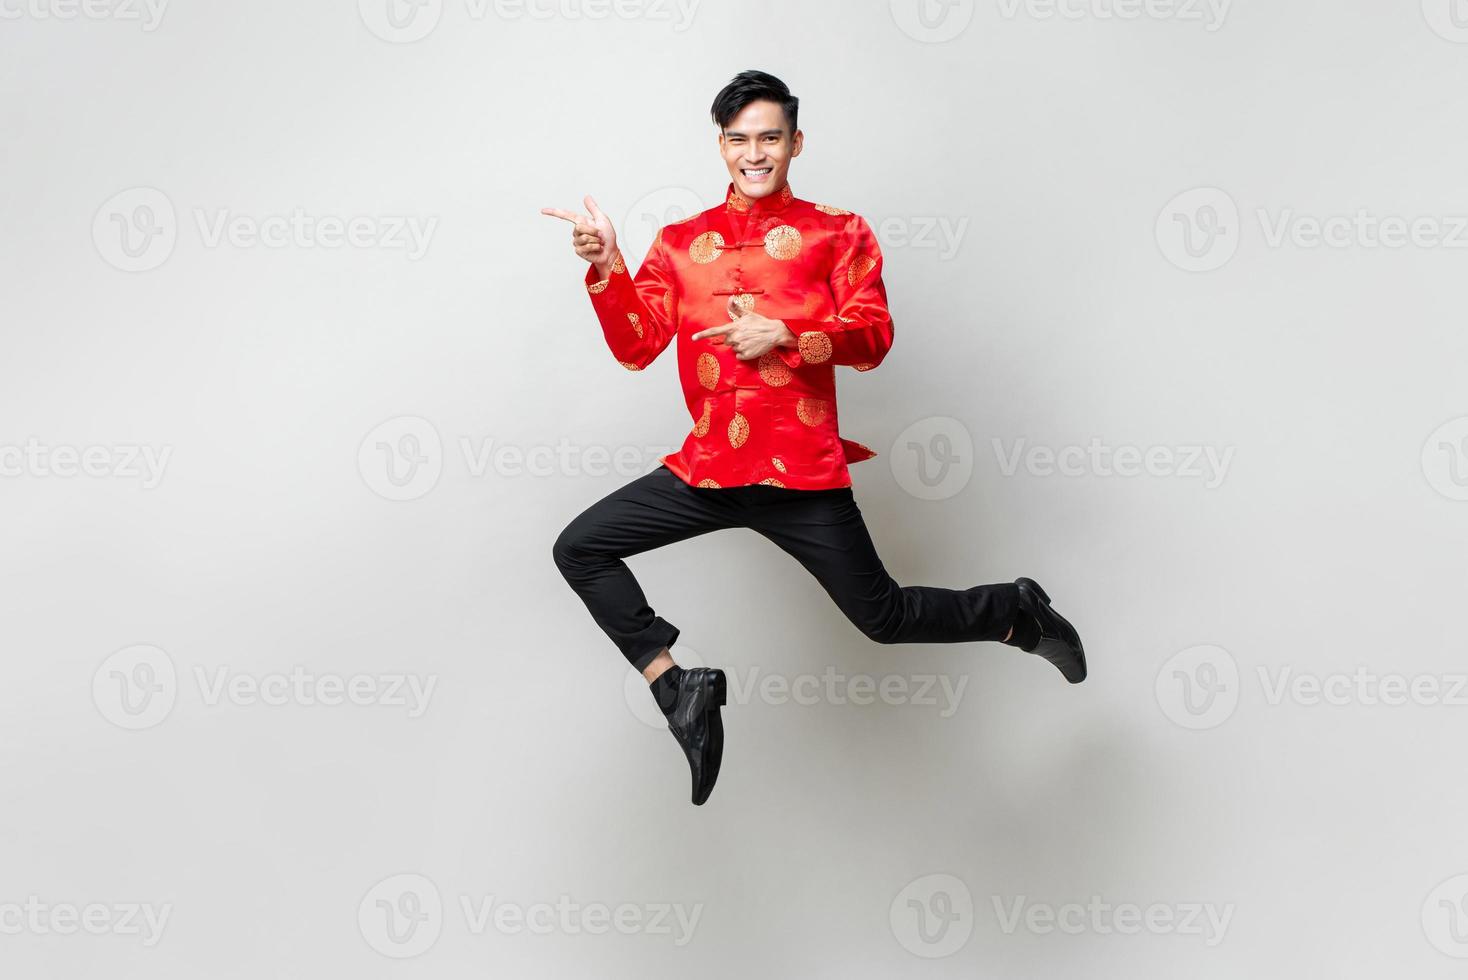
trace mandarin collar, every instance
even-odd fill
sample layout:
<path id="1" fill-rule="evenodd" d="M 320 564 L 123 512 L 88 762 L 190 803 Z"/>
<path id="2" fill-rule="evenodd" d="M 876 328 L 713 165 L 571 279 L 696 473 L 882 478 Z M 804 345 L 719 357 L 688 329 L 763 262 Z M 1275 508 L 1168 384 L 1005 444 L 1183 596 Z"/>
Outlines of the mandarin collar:
<path id="1" fill-rule="evenodd" d="M 781 189 L 775 193 L 760 198 L 752 199 L 738 191 L 733 181 L 728 184 L 725 204 L 728 211 L 744 214 L 758 214 L 775 213 L 783 210 L 795 199 L 788 178 Z"/>

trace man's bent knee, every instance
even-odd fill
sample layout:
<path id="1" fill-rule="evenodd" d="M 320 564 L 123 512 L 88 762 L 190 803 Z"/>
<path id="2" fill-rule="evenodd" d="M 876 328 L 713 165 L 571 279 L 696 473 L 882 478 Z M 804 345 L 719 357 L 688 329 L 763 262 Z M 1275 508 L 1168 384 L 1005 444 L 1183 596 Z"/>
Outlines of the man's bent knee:
<path id="1" fill-rule="evenodd" d="M 558 567 L 563 573 L 579 563 L 580 548 L 579 547 L 580 535 L 574 530 L 575 526 L 574 522 L 565 527 L 554 542 L 552 547 L 553 559 Z"/>

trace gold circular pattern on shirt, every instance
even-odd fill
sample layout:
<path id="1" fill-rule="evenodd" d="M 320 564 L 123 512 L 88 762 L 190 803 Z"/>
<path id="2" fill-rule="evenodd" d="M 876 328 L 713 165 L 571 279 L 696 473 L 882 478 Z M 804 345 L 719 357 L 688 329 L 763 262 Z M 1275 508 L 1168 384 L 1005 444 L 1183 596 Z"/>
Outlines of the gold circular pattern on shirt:
<path id="1" fill-rule="evenodd" d="M 860 371 L 870 371 L 877 365 L 869 363 L 863 363 L 854 365 L 855 370 Z"/>
<path id="2" fill-rule="evenodd" d="M 722 255 L 725 244 L 721 234 L 715 231 L 701 233 L 689 246 L 689 256 L 692 261 L 699 264 L 707 264 L 713 262 Z"/>
<path id="3" fill-rule="evenodd" d="M 705 478 L 700 480 L 697 486 L 703 488 L 721 488 L 721 484 L 710 478 Z"/>
<path id="4" fill-rule="evenodd" d="M 741 311 L 739 315 L 736 315 L 731 311 L 729 313 L 731 321 L 738 319 L 740 315 L 746 315 L 754 311 L 755 299 L 753 295 L 749 293 L 733 294 L 733 301 L 736 307 Z"/>
<path id="5" fill-rule="evenodd" d="M 846 210 L 823 204 L 814 204 L 815 209 L 824 213 L 831 215 L 848 215 L 852 213 Z"/>
<path id="6" fill-rule="evenodd" d="M 767 485 L 775 487 L 784 488 L 784 484 L 776 478 L 772 477 L 768 477 L 760 481 L 760 484 Z"/>
<path id="7" fill-rule="evenodd" d="M 797 400 L 796 409 L 797 418 L 805 425 L 814 427 L 820 425 L 827 417 L 829 406 L 827 402 L 821 399 L 806 397 L 802 397 Z"/>
<path id="8" fill-rule="evenodd" d="M 696 360 L 696 373 L 699 384 L 709 390 L 714 390 L 720 375 L 719 360 L 711 353 L 705 352 L 700 354 Z"/>
<path id="9" fill-rule="evenodd" d="M 774 387 L 779 387 L 788 384 L 792 377 L 792 372 L 776 352 L 770 350 L 758 359 L 757 366 L 761 379 L 767 384 Z"/>
<path id="10" fill-rule="evenodd" d="M 771 457 L 771 463 L 776 469 L 783 473 L 787 472 L 787 468 L 784 462 L 778 457 Z"/>
<path id="11" fill-rule="evenodd" d="M 588 291 L 592 294 L 599 294 L 605 291 L 609 285 L 610 279 L 588 284 Z"/>
<path id="12" fill-rule="evenodd" d="M 832 344 L 830 339 L 824 332 L 812 330 L 803 332 L 798 336 L 798 350 L 804 361 L 808 363 L 821 363 L 829 359 L 832 353 Z"/>
<path id="13" fill-rule="evenodd" d="M 863 253 L 857 255 L 848 266 L 847 277 L 849 285 L 854 286 L 861 282 L 876 265 L 876 260 L 870 256 Z"/>
<path id="14" fill-rule="evenodd" d="M 702 414 L 696 422 L 693 430 L 695 437 L 702 438 L 708 434 L 710 427 L 712 411 L 712 402 L 706 399 L 703 404 Z"/>
<path id="15" fill-rule="evenodd" d="M 637 314 L 629 312 L 627 316 L 637 336 L 641 339 L 644 334 L 643 327 Z"/>
<path id="16" fill-rule="evenodd" d="M 631 371 L 638 371 L 642 369 L 641 366 L 632 362 L 622 361 L 618 362 L 625 368 Z"/>
<path id="17" fill-rule="evenodd" d="M 728 437 L 730 445 L 735 448 L 742 446 L 749 436 L 750 428 L 748 421 L 742 414 L 736 412 L 730 422 L 728 429 Z"/>
<path id="18" fill-rule="evenodd" d="M 619 251 L 615 258 L 612 268 L 612 272 L 619 274 L 626 272 L 626 267 L 623 256 Z"/>
<path id="19" fill-rule="evenodd" d="M 665 313 L 670 318 L 672 314 L 672 291 L 670 290 L 665 292 L 663 298 L 663 306 Z"/>
<path id="20" fill-rule="evenodd" d="M 782 225 L 772 229 L 765 235 L 764 246 L 767 253 L 776 260 L 788 260 L 793 259 L 799 255 L 802 245 L 801 235 L 797 229 L 789 225 Z"/>

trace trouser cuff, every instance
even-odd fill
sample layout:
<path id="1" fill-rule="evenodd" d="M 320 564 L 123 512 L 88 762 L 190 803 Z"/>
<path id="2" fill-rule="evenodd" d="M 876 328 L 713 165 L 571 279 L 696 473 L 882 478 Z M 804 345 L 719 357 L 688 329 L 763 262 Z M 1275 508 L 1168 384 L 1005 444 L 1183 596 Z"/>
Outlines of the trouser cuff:
<path id="1" fill-rule="evenodd" d="M 633 667 L 640 672 L 647 667 L 665 647 L 672 647 L 680 633 L 679 628 L 668 622 L 660 616 L 656 616 L 652 625 L 638 635 L 628 646 L 626 654 Z"/>

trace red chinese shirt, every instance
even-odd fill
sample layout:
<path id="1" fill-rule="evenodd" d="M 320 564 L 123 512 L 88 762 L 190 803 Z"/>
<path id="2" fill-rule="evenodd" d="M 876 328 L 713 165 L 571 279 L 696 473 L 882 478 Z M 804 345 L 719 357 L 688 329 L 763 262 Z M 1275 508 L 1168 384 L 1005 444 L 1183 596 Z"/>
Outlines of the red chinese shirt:
<path id="1" fill-rule="evenodd" d="M 839 436 L 834 367 L 846 364 L 861 372 L 880 365 L 894 339 L 882 278 L 883 257 L 868 222 L 852 212 L 795 198 L 788 184 L 767 198 L 749 199 L 729 183 L 724 204 L 661 228 L 635 276 L 630 275 L 619 251 L 607 279 L 596 280 L 596 265 L 588 265 L 585 283 L 611 353 L 627 370 L 643 370 L 676 336 L 680 382 L 694 426 L 679 451 L 660 457 L 670 470 L 691 486 L 714 488 L 759 484 L 810 490 L 851 486 L 847 464 L 877 456 L 873 449 Z M 783 321 L 799 342 L 796 347 L 775 347 L 757 359 L 741 360 L 716 336 L 693 341 L 690 335 L 732 318 L 727 306 L 732 295 L 740 309 Z"/>

